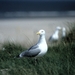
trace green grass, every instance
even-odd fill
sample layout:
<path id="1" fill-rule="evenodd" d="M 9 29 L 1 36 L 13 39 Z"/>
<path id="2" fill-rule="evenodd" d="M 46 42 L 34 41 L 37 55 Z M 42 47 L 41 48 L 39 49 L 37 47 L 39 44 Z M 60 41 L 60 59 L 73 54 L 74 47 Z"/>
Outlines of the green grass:
<path id="1" fill-rule="evenodd" d="M 75 47 L 74 34 L 75 32 L 71 30 L 71 31 L 67 36 L 62 43 L 56 46 L 50 47 L 49 46 L 48 51 L 46 55 L 42 57 L 38 58 L 38 62 L 35 62 L 34 58 L 13 58 L 22 52 L 23 50 L 27 50 L 26 49 L 22 47 L 23 46 L 16 44 L 18 45 L 16 45 L 12 43 L 6 43 L 2 46 L 6 49 L 4 50 L 0 50 L 0 75 L 75 75 Z M 69 38 L 68 40 L 66 39 Z"/>
<path id="2" fill-rule="evenodd" d="M 19 45 L 17 46 L 13 44 L 9 44 L 11 43 L 4 45 L 4 46 L 6 50 L 2 51 L 4 50 L 0 50 L 0 75 L 17 75 L 15 74 L 22 75 L 43 75 L 41 74 L 46 75 L 75 75 L 75 43 L 64 44 L 64 43 L 61 44 L 57 46 L 51 47 L 50 46 L 47 53 L 44 57 L 38 58 L 38 62 L 35 62 L 34 58 L 13 58 L 25 49 L 23 48 Z"/>

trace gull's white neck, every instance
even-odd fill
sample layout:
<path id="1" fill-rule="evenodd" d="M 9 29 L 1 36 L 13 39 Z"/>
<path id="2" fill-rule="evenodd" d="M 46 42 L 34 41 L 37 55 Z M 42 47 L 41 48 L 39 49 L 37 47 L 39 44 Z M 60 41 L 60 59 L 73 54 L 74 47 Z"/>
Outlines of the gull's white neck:
<path id="1" fill-rule="evenodd" d="M 56 34 L 58 35 L 59 31 L 60 30 L 56 30 L 55 33 Z"/>
<path id="2" fill-rule="evenodd" d="M 53 36 L 53 38 L 56 38 L 57 40 L 58 36 L 59 30 L 56 30 Z"/>
<path id="3" fill-rule="evenodd" d="M 45 37 L 45 35 L 40 35 L 40 37 L 38 43 L 42 42 L 40 43 L 45 42 L 46 42 Z"/>
<path id="4" fill-rule="evenodd" d="M 59 32 L 59 30 L 57 30 L 56 29 L 55 34 L 54 36 L 58 36 Z"/>
<path id="5" fill-rule="evenodd" d="M 64 30 L 62 34 L 63 36 L 64 38 L 66 36 L 66 32 Z"/>

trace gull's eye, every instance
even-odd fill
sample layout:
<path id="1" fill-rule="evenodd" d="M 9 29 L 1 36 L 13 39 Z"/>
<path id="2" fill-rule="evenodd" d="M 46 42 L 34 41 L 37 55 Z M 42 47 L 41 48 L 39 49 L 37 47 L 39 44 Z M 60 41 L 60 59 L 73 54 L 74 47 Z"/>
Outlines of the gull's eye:
<path id="1" fill-rule="evenodd" d="M 43 32 L 42 30 L 41 32 Z"/>

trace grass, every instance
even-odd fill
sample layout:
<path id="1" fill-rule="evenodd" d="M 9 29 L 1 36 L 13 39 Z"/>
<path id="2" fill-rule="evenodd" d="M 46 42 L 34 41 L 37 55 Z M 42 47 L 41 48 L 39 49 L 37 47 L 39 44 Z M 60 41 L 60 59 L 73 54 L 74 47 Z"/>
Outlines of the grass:
<path id="1" fill-rule="evenodd" d="M 51 47 L 50 46 L 46 55 L 40 58 L 38 58 L 38 62 L 35 62 L 34 58 L 13 58 L 16 56 L 21 52 L 26 49 L 24 48 L 20 45 L 16 44 L 18 45 L 16 45 L 12 43 L 6 43 L 2 46 L 6 49 L 4 50 L 0 50 L 0 75 L 75 75 L 75 46 L 74 35 L 74 31 L 71 30 L 70 34 L 68 34 L 66 38 L 65 38 L 63 42 L 65 43 L 62 43 L 56 46 Z M 69 38 L 67 41 L 68 36 Z M 73 37 L 73 38 L 71 37 L 72 35 Z"/>
<path id="2" fill-rule="evenodd" d="M 46 55 L 45 56 L 38 59 L 38 63 L 37 61 L 35 66 L 35 62 L 33 58 L 29 59 L 31 58 L 13 58 L 23 50 L 21 46 L 17 46 L 13 44 L 7 44 L 6 48 L 5 46 L 6 50 L 2 51 L 1 49 L 0 52 L 0 75 L 16 75 L 14 74 L 23 75 L 42 75 L 40 74 L 47 75 L 75 75 L 75 43 L 71 43 L 73 44 L 68 44 L 65 46 L 64 44 L 60 44 L 59 46 L 54 47 L 50 47 Z"/>

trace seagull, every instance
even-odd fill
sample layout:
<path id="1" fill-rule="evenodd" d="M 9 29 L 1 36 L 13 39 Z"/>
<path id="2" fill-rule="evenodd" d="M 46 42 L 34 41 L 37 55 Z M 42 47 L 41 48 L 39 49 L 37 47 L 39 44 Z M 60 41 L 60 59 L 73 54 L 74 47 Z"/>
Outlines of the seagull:
<path id="1" fill-rule="evenodd" d="M 62 28 L 58 26 L 56 29 L 56 30 L 53 35 L 49 38 L 49 42 L 54 42 L 58 41 L 59 37 L 59 30 Z"/>
<path id="2" fill-rule="evenodd" d="M 62 38 L 66 37 L 66 28 L 64 26 L 62 29 Z"/>
<path id="3" fill-rule="evenodd" d="M 41 29 L 41 31 L 40 29 L 38 33 L 37 31 L 37 35 L 40 35 L 38 42 L 33 46 L 31 47 L 27 50 L 26 50 L 19 54 L 19 57 L 39 57 L 45 55 L 48 49 L 48 48 L 45 37 L 45 30 Z"/>

